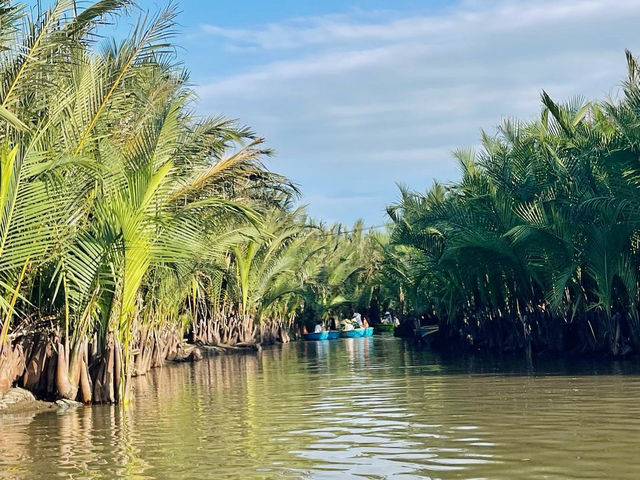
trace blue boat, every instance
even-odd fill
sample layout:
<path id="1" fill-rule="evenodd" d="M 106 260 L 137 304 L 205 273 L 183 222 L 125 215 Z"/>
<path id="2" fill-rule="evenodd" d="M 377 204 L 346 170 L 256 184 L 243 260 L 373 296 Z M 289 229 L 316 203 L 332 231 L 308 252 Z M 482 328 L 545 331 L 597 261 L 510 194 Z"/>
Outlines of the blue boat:
<path id="1" fill-rule="evenodd" d="M 333 339 L 336 339 L 340 337 L 340 332 L 337 330 L 330 330 L 328 333 L 328 338 L 329 340 Z"/>
<path id="2" fill-rule="evenodd" d="M 329 332 L 323 331 L 325 332 L 313 333 L 309 333 L 303 334 L 303 336 L 304 340 L 309 341 L 314 341 L 327 340 L 329 337 Z"/>
<path id="3" fill-rule="evenodd" d="M 363 337 L 371 337 L 373 336 L 374 328 L 372 327 L 368 327 L 364 329 Z"/>
<path id="4" fill-rule="evenodd" d="M 356 328 L 358 329 L 340 331 L 340 337 L 345 338 L 359 338 L 364 336 L 366 328 Z"/>

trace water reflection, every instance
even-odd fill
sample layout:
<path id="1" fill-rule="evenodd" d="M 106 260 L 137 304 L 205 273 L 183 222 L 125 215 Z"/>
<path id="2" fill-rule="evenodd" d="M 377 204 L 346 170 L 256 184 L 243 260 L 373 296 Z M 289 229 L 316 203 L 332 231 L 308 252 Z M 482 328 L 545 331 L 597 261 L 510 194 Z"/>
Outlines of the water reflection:
<path id="1" fill-rule="evenodd" d="M 294 344 L 267 350 L 260 356 L 215 357 L 196 364 L 166 367 L 137 380 L 134 402 L 128 407 L 97 406 L 67 412 L 0 417 L 0 478 L 166 478 L 317 478 L 635 478 L 640 463 L 635 452 L 640 441 L 640 380 L 637 362 L 563 364 L 557 361 L 533 365 L 511 359 L 468 357 L 440 358 L 428 352 L 416 352 L 395 338 L 378 337 Z"/>

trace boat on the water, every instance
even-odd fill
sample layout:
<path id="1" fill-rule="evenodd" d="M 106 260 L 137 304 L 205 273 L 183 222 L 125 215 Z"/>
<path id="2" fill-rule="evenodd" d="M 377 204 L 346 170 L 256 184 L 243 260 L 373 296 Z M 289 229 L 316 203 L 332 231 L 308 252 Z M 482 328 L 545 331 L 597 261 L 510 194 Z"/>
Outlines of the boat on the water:
<path id="1" fill-rule="evenodd" d="M 357 329 L 345 330 L 340 331 L 340 337 L 345 338 L 359 338 L 364 336 L 365 328 L 355 328 Z"/>
<path id="2" fill-rule="evenodd" d="M 309 333 L 303 334 L 303 336 L 304 340 L 309 341 L 314 341 L 327 340 L 329 337 L 329 332 L 324 331 L 324 332 L 313 333 Z"/>
<path id="3" fill-rule="evenodd" d="M 340 337 L 345 338 L 352 338 L 371 337 L 374 331 L 373 327 L 368 327 L 366 328 L 358 328 L 350 330 L 346 330 L 340 331 Z"/>
<path id="4" fill-rule="evenodd" d="M 371 337 L 374 331 L 374 327 L 368 327 L 366 328 L 360 328 L 349 330 L 333 330 L 314 333 L 309 333 L 303 334 L 303 339 L 307 341 L 317 341 L 341 338 L 350 338 Z"/>
<path id="5" fill-rule="evenodd" d="M 392 324 L 378 324 L 374 326 L 374 333 L 393 333 L 395 326 Z"/>

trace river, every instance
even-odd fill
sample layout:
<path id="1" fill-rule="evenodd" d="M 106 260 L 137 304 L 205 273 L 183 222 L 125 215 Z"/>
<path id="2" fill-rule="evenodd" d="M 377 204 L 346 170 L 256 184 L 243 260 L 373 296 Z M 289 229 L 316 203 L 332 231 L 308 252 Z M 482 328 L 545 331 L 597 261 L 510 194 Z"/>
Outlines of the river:
<path id="1" fill-rule="evenodd" d="M 260 355 L 215 356 L 197 363 L 167 366 L 135 381 L 134 399 L 128 407 L 96 406 L 61 412 L 0 416 L 0 478 L 44 480 L 50 478 L 97 479 L 269 479 L 274 478 L 345 479 L 483 478 L 494 479 L 638 478 L 640 470 L 640 364 L 636 361 L 612 362 L 546 362 L 533 365 L 511 359 L 460 357 L 445 358 L 428 351 L 417 351 L 399 339 L 384 337 L 289 344 L 265 349 Z"/>

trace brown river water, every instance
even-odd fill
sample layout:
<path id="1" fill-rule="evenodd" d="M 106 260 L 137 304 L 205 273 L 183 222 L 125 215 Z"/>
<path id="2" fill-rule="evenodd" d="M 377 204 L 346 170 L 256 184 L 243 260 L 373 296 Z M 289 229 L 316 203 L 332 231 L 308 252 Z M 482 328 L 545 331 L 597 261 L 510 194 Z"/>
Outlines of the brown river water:
<path id="1" fill-rule="evenodd" d="M 385 337 L 297 343 L 265 349 L 262 354 L 213 357 L 195 364 L 167 366 L 135 381 L 135 397 L 128 407 L 94 406 L 63 412 L 46 411 L 37 415 L 0 415 L 0 479 L 273 479 L 402 479 L 435 478 L 493 479 L 640 478 L 640 363 L 636 361 L 607 362 L 537 361 L 532 365 L 512 358 L 444 357 L 428 351 L 417 351 L 399 339 Z"/>

